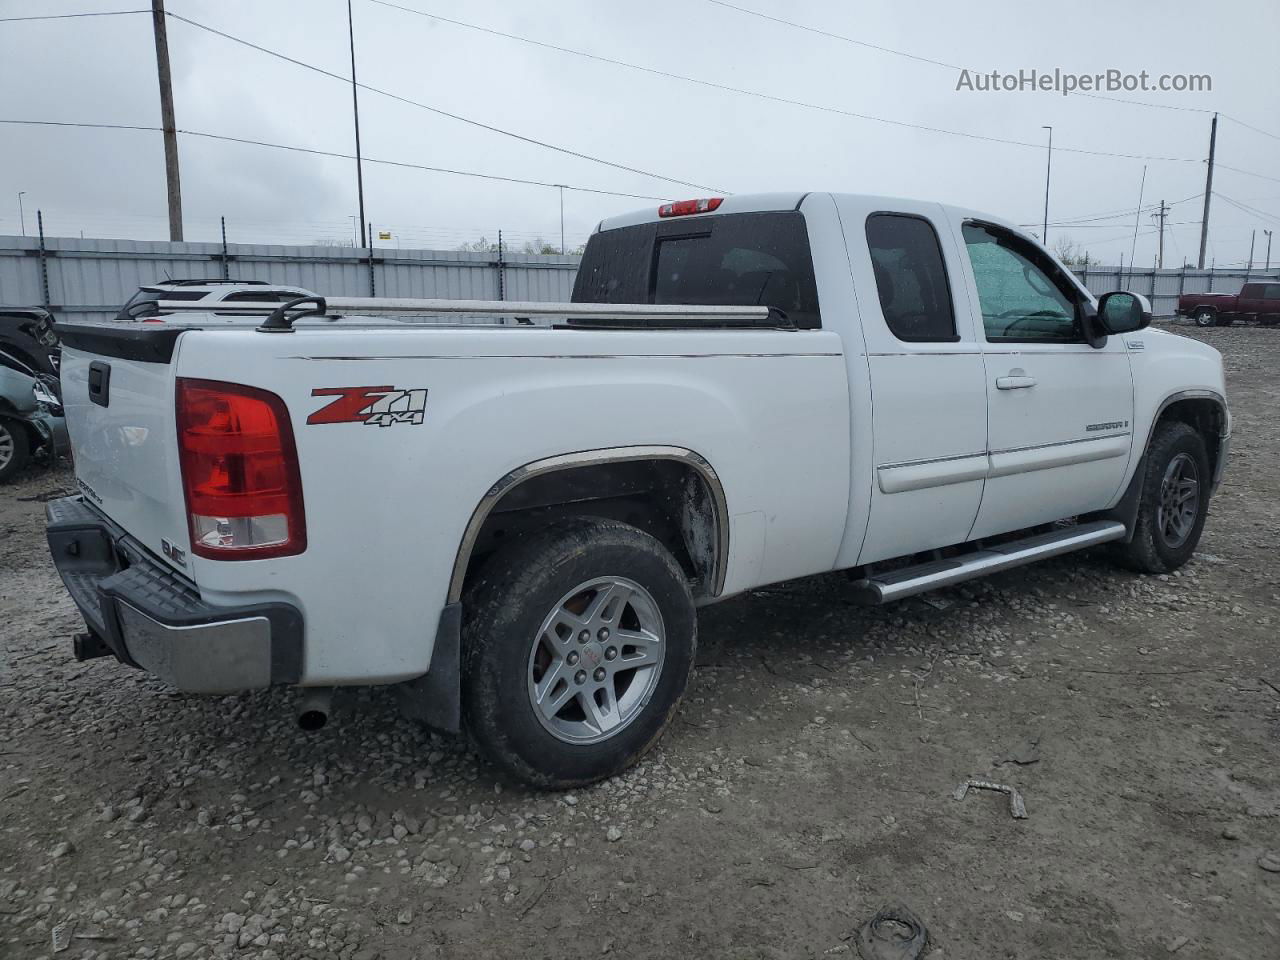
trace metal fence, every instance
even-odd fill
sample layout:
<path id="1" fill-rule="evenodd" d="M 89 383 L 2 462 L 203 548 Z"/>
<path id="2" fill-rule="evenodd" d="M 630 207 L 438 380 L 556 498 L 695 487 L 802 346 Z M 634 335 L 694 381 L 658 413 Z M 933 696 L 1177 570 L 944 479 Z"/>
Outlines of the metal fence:
<path id="1" fill-rule="evenodd" d="M 456 251 L 235 244 L 0 236 L 0 305 L 47 305 L 60 320 L 102 320 L 112 316 L 139 286 L 171 278 L 228 278 L 265 281 L 305 288 L 321 295 L 540 301 L 569 301 L 579 257 Z"/>
<path id="2" fill-rule="evenodd" d="M 1245 282 L 1275 280 L 1280 276 L 1278 271 L 1252 271 L 1225 269 L 1201 270 L 1188 268 L 1156 270 L 1151 268 L 1135 269 L 1091 265 L 1086 269 L 1076 269 L 1076 275 L 1094 295 L 1117 290 L 1125 290 L 1147 296 L 1152 304 L 1153 315 L 1157 317 L 1171 317 L 1175 314 L 1178 298 L 1183 293 L 1239 293 Z"/>
<path id="3" fill-rule="evenodd" d="M 0 236 L 0 305 L 48 305 L 61 320 L 109 319 L 139 286 L 170 278 L 233 278 L 299 286 L 327 296 L 367 296 L 536 301 L 569 301 L 580 257 L 568 256 L 426 250 L 204 243 Z M 1093 294 L 1125 289 L 1148 296 L 1158 317 L 1173 316 L 1180 293 L 1216 292 L 1237 293 L 1246 281 L 1276 279 L 1279 271 L 1168 269 L 1133 269 L 1091 265 L 1075 272 Z"/>

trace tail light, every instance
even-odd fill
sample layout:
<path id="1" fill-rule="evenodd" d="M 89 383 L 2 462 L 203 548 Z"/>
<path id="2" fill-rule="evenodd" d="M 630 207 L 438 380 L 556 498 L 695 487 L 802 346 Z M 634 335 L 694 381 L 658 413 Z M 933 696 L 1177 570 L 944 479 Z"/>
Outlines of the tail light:
<path id="1" fill-rule="evenodd" d="M 226 382 L 179 378 L 177 382 L 177 428 L 183 481 L 193 553 L 211 559 L 255 559 L 296 555 L 306 548 L 305 517 L 295 441 L 287 408 L 279 395 L 260 389 Z"/>
<path id="2" fill-rule="evenodd" d="M 658 208 L 659 217 L 669 217 L 711 212 L 715 211 L 723 202 L 723 197 L 716 197 L 681 201 L 663 204 Z"/>

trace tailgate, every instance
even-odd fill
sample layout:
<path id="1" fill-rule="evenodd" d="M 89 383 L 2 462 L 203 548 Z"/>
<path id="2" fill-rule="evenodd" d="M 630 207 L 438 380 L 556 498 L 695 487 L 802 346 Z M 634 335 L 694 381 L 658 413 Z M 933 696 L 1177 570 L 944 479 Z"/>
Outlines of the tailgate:
<path id="1" fill-rule="evenodd" d="M 61 381 L 69 435 L 74 455 L 77 486 L 86 499 L 157 556 L 169 557 L 162 540 L 187 551 L 188 535 L 176 440 L 173 366 L 169 363 L 179 331 L 138 329 L 139 324 L 118 332 L 106 328 L 59 324 L 63 342 Z"/>

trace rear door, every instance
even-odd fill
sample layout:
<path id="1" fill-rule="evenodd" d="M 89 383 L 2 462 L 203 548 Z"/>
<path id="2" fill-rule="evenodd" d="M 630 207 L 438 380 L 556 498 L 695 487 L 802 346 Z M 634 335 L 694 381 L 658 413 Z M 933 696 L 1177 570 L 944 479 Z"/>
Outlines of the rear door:
<path id="1" fill-rule="evenodd" d="M 857 562 L 862 564 L 965 541 L 979 508 L 986 469 L 987 424 L 983 358 L 964 285 L 961 256 L 940 205 L 859 197 L 837 197 L 865 338 L 873 409 L 853 411 L 853 417 L 872 418 L 872 463 L 853 467 L 874 470 L 866 536 Z"/>
<path id="2" fill-rule="evenodd" d="M 1088 299 L 1047 254 L 1026 238 L 998 225 L 968 219 L 959 225 L 966 249 L 966 271 L 975 302 L 980 306 L 988 411 L 989 468 L 980 511 L 971 536 L 978 539 L 1104 508 L 1114 499 L 1123 480 L 1132 446 L 1133 385 L 1125 336 L 1111 336 L 1100 350 L 1086 343 L 1081 316 Z"/>

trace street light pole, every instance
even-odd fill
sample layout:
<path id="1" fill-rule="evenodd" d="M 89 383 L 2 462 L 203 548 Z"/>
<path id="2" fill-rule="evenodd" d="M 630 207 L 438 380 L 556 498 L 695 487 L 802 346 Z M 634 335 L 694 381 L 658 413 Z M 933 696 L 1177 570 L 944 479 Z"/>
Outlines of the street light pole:
<path id="1" fill-rule="evenodd" d="M 20 214 L 21 233 L 25 238 L 25 218 L 22 199 L 26 191 L 21 191 L 17 193 L 17 197 Z"/>
<path id="2" fill-rule="evenodd" d="M 1049 130 L 1047 159 L 1046 170 L 1046 178 L 1044 212 L 1044 220 L 1043 224 L 1041 241 L 1047 248 L 1047 223 L 1049 206 L 1050 182 L 1052 155 L 1052 142 L 1053 126 L 1042 125 L 1042 129 Z"/>

